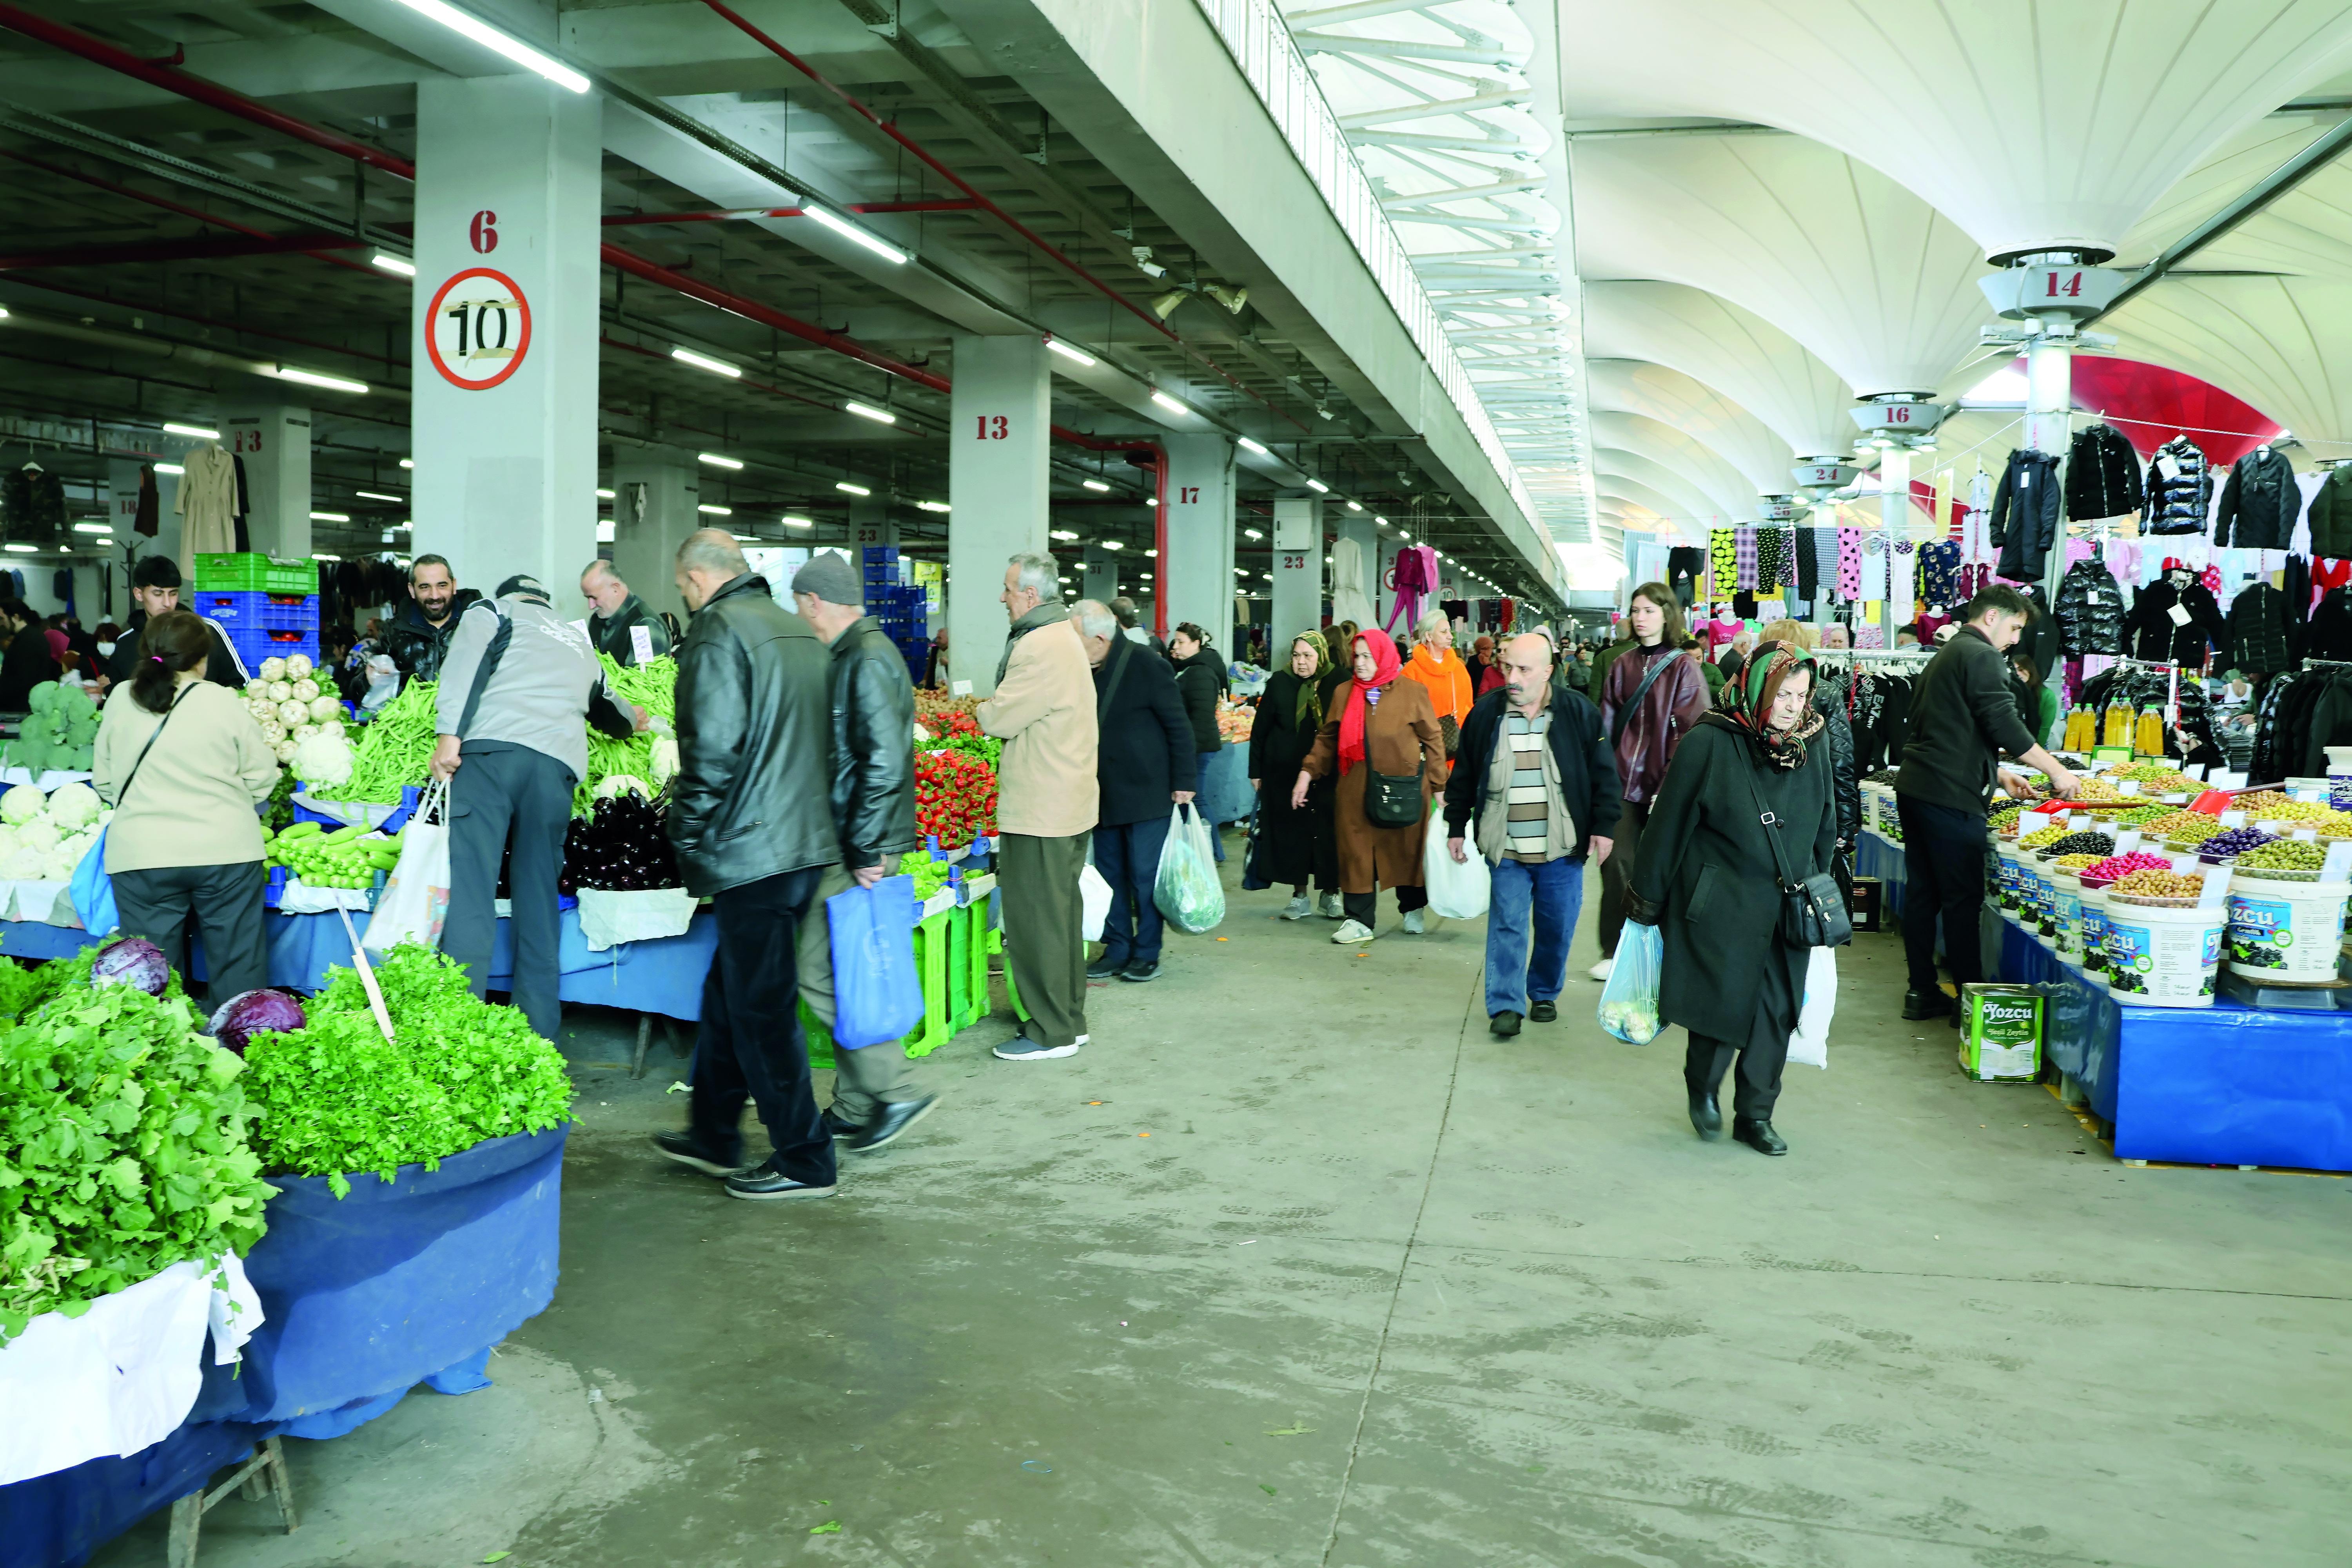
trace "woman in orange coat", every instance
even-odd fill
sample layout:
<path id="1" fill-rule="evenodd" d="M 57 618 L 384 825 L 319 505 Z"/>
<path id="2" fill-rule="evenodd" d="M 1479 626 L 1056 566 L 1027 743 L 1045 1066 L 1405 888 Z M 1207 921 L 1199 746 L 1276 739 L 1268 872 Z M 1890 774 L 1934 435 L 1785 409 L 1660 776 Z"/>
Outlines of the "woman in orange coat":
<path id="1" fill-rule="evenodd" d="M 1454 650 L 1451 621 L 1442 610 L 1433 609 L 1423 616 L 1415 626 L 1416 645 L 1403 666 L 1402 675 L 1426 688 L 1444 739 L 1444 753 L 1450 763 L 1458 749 L 1459 731 L 1476 696 L 1468 669 Z"/>

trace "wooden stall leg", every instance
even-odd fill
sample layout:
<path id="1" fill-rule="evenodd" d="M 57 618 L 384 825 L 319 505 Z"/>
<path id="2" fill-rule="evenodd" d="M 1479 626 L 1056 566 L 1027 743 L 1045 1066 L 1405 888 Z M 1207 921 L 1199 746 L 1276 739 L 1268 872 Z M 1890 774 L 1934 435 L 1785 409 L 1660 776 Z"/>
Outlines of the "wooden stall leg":
<path id="1" fill-rule="evenodd" d="M 285 1460 L 281 1440 L 273 1436 L 263 1444 L 269 1489 L 280 1511 L 285 1530 L 289 1534 L 295 1531 L 299 1523 L 289 1469 Z"/>
<path id="2" fill-rule="evenodd" d="M 643 1078 L 646 1058 L 651 1026 L 651 1015 L 641 1013 L 638 1021 L 632 1062 L 631 1074 L 633 1078 Z"/>
<path id="3" fill-rule="evenodd" d="M 201 1521 L 205 1506 L 205 1494 L 200 1491 L 177 1500 L 171 1506 L 167 1552 L 167 1568 L 194 1568 Z"/>

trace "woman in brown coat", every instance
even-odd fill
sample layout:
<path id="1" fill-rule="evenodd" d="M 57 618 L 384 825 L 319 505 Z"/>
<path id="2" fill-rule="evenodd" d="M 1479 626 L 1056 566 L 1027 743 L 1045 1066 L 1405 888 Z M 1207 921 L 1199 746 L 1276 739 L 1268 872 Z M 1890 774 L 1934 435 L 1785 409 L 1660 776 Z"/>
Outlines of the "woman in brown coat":
<path id="1" fill-rule="evenodd" d="M 1354 945 L 1373 940 L 1378 887 L 1393 887 L 1408 934 L 1423 931 L 1423 847 L 1431 800 L 1444 787 L 1446 766 L 1443 737 L 1425 686 L 1400 678 L 1402 667 L 1392 640 L 1377 629 L 1358 633 L 1353 643 L 1353 679 L 1336 694 L 1293 787 L 1293 809 L 1303 809 L 1313 780 L 1338 773 L 1334 811 L 1345 919 L 1333 941 Z M 1386 827 L 1372 824 L 1366 812 L 1367 786 L 1372 771 L 1391 777 L 1420 775 L 1420 813 L 1412 826 Z"/>

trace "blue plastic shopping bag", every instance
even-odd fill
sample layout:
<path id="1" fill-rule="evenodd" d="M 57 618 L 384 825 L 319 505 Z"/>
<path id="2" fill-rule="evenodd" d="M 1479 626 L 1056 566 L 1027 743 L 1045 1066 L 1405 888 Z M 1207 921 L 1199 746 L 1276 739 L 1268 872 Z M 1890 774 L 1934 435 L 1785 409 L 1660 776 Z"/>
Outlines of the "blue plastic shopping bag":
<path id="1" fill-rule="evenodd" d="M 1627 921 L 1598 1009 L 1598 1022 L 1607 1033 L 1628 1043 L 1643 1047 L 1652 1042 L 1664 1028 L 1658 1013 L 1663 952 L 1662 934 L 1656 926 Z"/>
<path id="2" fill-rule="evenodd" d="M 70 881 L 72 906 L 85 931 L 94 935 L 104 935 L 118 929 L 119 914 L 110 879 L 104 868 L 107 829 L 101 829 L 95 842 L 76 867 Z"/>
<path id="3" fill-rule="evenodd" d="M 916 913 L 911 874 L 883 879 L 870 889 L 856 885 L 826 900 L 836 1011 L 832 1037 L 837 1047 L 851 1049 L 898 1040 L 913 1031 L 924 1017 L 924 1002 L 913 950 L 912 934 Z"/>

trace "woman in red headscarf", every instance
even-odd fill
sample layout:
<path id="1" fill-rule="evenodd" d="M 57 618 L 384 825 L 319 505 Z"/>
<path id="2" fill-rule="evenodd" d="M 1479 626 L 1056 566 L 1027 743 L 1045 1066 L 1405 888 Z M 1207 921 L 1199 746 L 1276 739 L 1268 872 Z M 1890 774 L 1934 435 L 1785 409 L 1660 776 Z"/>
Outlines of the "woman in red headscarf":
<path id="1" fill-rule="evenodd" d="M 1407 934 L 1423 931 L 1423 847 L 1431 800 L 1445 784 L 1444 742 L 1426 687 L 1401 678 L 1402 662 L 1391 637 L 1377 629 L 1360 632 L 1353 640 L 1353 679 L 1335 692 L 1293 787 L 1293 809 L 1303 809 L 1312 780 L 1338 774 L 1334 808 L 1341 887 L 1347 917 L 1332 940 L 1353 945 L 1373 940 L 1378 888 L 1393 887 Z M 1367 803 L 1375 773 L 1387 781 L 1418 780 L 1419 808 L 1411 825 L 1381 826 L 1369 815 Z M 1400 783 L 1383 795 L 1412 786 Z"/>

